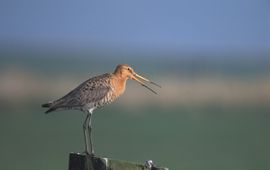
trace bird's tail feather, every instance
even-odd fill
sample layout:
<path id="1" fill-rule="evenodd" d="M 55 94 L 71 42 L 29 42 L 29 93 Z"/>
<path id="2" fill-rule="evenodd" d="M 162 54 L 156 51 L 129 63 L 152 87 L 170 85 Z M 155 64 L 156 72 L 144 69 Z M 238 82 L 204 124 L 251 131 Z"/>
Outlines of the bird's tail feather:
<path id="1" fill-rule="evenodd" d="M 44 113 L 47 114 L 57 109 L 54 108 L 51 108 L 49 109 Z"/>
<path id="2" fill-rule="evenodd" d="M 49 103 L 42 104 L 42 107 L 48 108 L 52 106 L 52 102 L 47 102 Z"/>
<path id="3" fill-rule="evenodd" d="M 57 109 L 54 107 L 53 108 L 53 103 L 51 102 L 49 102 L 41 105 L 43 106 L 41 107 L 50 108 L 44 113 L 48 114 L 48 113 L 53 111 Z"/>

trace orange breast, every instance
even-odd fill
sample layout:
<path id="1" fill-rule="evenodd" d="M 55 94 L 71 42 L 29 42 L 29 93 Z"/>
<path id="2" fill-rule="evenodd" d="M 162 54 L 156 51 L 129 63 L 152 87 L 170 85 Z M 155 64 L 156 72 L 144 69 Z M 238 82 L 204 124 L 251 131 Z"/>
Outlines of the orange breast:
<path id="1" fill-rule="evenodd" d="M 126 84 L 127 79 L 121 78 L 114 76 L 112 79 L 111 83 L 115 90 L 115 94 L 117 97 L 123 94 L 125 90 Z"/>

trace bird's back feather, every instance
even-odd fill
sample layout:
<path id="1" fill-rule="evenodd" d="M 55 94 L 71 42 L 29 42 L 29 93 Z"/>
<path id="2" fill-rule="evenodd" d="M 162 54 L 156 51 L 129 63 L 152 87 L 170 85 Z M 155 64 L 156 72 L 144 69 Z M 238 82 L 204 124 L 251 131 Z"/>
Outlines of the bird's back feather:
<path id="1" fill-rule="evenodd" d="M 46 103 L 41 106 L 50 108 L 44 113 L 48 113 L 61 108 L 64 109 L 68 109 L 81 108 L 92 103 L 93 105 L 97 105 L 97 107 L 101 105 L 106 104 L 106 102 L 110 102 L 104 100 L 109 93 L 113 90 L 111 86 L 110 85 L 110 79 L 112 75 L 107 73 L 102 75 L 91 78 L 81 84 L 73 90 L 71 91 L 66 95 L 59 99 L 52 102 Z"/>

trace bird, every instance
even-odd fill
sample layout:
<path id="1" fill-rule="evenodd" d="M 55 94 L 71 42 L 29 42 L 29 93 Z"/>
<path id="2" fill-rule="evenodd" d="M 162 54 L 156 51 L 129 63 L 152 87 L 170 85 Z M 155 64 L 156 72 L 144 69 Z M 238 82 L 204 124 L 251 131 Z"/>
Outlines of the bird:
<path id="1" fill-rule="evenodd" d="M 63 110 L 79 110 L 86 113 L 86 117 L 83 124 L 84 139 L 85 145 L 85 153 L 89 155 L 94 155 L 93 145 L 92 140 L 92 124 L 91 120 L 92 116 L 94 110 L 102 107 L 113 102 L 114 101 L 125 92 L 127 80 L 133 80 L 137 82 L 155 94 L 158 94 L 153 89 L 146 85 L 147 82 L 161 88 L 161 86 L 138 74 L 127 64 L 118 64 L 113 73 L 107 73 L 97 76 L 90 78 L 79 85 L 64 96 L 56 100 L 48 102 L 41 106 L 49 109 L 45 113 L 47 114 L 54 111 Z"/>

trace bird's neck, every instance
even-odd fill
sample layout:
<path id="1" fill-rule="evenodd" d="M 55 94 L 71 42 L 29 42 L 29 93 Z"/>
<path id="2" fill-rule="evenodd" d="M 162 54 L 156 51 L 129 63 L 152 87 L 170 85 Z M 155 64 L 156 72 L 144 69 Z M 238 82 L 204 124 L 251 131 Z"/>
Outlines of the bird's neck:
<path id="1" fill-rule="evenodd" d="M 114 84 L 117 95 L 118 96 L 119 96 L 124 93 L 126 86 L 127 77 L 122 77 L 115 75 Z"/>

